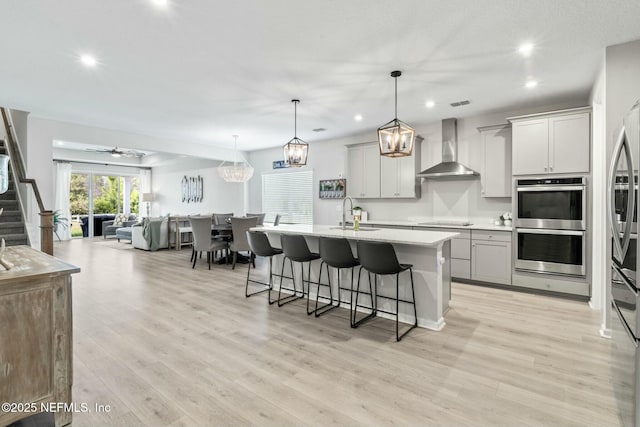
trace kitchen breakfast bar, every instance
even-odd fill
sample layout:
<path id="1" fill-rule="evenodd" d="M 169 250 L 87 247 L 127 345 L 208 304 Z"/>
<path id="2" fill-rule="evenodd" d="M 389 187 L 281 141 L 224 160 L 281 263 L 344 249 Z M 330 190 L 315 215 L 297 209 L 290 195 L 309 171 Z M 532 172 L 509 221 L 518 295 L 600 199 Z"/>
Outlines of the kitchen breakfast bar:
<path id="1" fill-rule="evenodd" d="M 393 245 L 400 263 L 413 265 L 416 308 L 419 327 L 440 331 L 445 326 L 444 315 L 449 307 L 451 278 L 450 269 L 450 240 L 459 233 L 375 228 L 361 228 L 358 232 L 349 227 L 345 230 L 338 226 L 318 225 L 285 225 L 257 227 L 251 230 L 265 232 L 273 246 L 280 247 L 280 235 L 303 235 L 311 251 L 319 252 L 319 237 L 340 238 L 348 239 L 354 254 L 357 258 L 356 241 L 388 242 Z M 331 268 L 333 291 L 335 295 L 341 295 L 343 302 L 350 292 L 344 290 L 351 287 L 351 274 L 340 274 L 342 292 L 338 292 L 338 274 Z M 395 278 L 391 276 L 381 276 L 378 280 L 378 295 L 395 294 Z M 400 298 L 411 300 L 410 275 L 406 272 L 400 274 Z M 413 307 L 406 307 L 403 303 L 400 307 L 399 321 L 413 324 Z M 395 310 L 395 303 L 386 299 L 379 299 L 377 303 L 379 308 L 389 311 Z M 311 282 L 317 282 L 320 262 L 311 262 Z M 274 271 L 279 273 L 283 258 L 279 254 L 274 261 Z M 368 289 L 367 274 L 363 270 L 360 289 Z M 311 298 L 315 298 L 315 286 L 311 286 Z M 296 268 L 296 280 L 300 281 L 300 271 Z M 378 312 L 378 316 L 392 318 L 387 314 Z M 324 272 L 322 283 L 327 283 L 327 276 Z M 280 281 L 276 280 L 273 287 L 277 289 Z M 320 299 L 326 294 L 321 292 Z M 357 271 L 355 275 L 357 281 Z"/>

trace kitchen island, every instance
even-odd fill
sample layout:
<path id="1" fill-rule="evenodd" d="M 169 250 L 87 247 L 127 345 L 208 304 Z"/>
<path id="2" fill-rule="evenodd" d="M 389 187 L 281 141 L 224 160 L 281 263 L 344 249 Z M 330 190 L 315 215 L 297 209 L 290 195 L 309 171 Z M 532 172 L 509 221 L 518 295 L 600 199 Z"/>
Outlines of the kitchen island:
<path id="1" fill-rule="evenodd" d="M 450 240 L 459 233 L 433 231 L 366 228 L 355 231 L 350 227 L 343 231 L 340 226 L 317 225 L 285 225 L 256 227 L 251 230 L 264 231 L 268 236 L 273 246 L 280 247 L 280 235 L 285 234 L 304 235 L 311 251 L 318 252 L 319 237 L 345 238 L 350 241 L 353 252 L 357 257 L 356 242 L 361 240 L 391 243 L 394 247 L 399 261 L 406 264 L 412 264 L 413 268 L 418 326 L 434 330 L 440 330 L 445 326 L 444 315 L 449 307 L 451 278 L 450 267 Z M 379 282 L 379 291 L 381 295 L 388 295 L 388 290 L 395 290 L 395 277 L 388 276 Z M 408 273 L 401 273 L 400 298 L 411 299 Z M 400 306 L 400 322 L 413 323 L 412 308 Z M 313 262 L 311 268 L 311 281 L 317 281 L 320 262 Z M 350 288 L 350 274 L 342 274 L 340 286 L 344 289 Z M 378 303 L 379 308 L 391 311 L 396 305 L 382 299 Z M 337 273 L 332 271 L 333 293 L 337 293 Z M 362 274 L 361 289 L 368 289 L 367 274 Z M 282 256 L 275 260 L 279 274 Z M 341 298 L 350 298 L 349 293 L 342 290 Z M 378 313 L 382 317 L 391 317 L 383 313 Z M 326 283 L 326 273 L 323 277 L 323 283 Z M 276 289 L 280 283 L 274 283 Z M 315 299 L 315 292 L 310 296 Z M 299 281 L 299 272 L 296 273 Z"/>

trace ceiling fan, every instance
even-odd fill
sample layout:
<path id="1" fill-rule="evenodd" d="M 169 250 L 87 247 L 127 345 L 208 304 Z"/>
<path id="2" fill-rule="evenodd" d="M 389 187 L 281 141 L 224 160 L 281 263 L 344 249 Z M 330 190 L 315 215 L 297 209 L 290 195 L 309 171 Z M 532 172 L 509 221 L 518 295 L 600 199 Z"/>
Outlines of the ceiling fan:
<path id="1" fill-rule="evenodd" d="M 112 149 L 91 149 L 87 148 L 85 151 L 105 153 L 109 153 L 113 157 L 135 157 L 140 158 L 146 155 L 145 153 L 134 150 L 127 150 L 119 149 L 117 146 Z"/>

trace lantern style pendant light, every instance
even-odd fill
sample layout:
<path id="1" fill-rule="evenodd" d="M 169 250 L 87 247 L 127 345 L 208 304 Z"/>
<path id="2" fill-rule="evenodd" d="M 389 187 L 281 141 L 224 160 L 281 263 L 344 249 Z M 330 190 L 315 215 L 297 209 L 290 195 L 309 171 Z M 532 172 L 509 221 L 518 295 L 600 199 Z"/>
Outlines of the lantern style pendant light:
<path id="1" fill-rule="evenodd" d="M 238 154 L 237 145 L 237 141 L 238 135 L 232 135 L 235 140 L 234 145 L 234 160 L 233 165 L 229 162 L 224 161 L 217 169 L 220 176 L 225 182 L 243 183 L 249 180 L 253 176 L 254 168 L 247 162 L 244 159 L 240 162 L 237 161 Z"/>
<path id="2" fill-rule="evenodd" d="M 284 159 L 291 167 L 298 167 L 305 166 L 307 162 L 308 150 L 308 143 L 305 142 L 297 137 L 297 105 L 300 101 L 296 99 L 293 99 L 294 107 L 294 137 L 288 143 L 284 145 Z"/>
<path id="3" fill-rule="evenodd" d="M 407 124 L 401 121 L 397 117 L 397 77 L 401 76 L 401 71 L 393 71 L 391 74 L 395 81 L 395 116 L 393 120 L 387 123 L 378 129 L 378 140 L 381 155 L 389 157 L 400 157 L 411 156 L 415 137 L 415 130 Z"/>

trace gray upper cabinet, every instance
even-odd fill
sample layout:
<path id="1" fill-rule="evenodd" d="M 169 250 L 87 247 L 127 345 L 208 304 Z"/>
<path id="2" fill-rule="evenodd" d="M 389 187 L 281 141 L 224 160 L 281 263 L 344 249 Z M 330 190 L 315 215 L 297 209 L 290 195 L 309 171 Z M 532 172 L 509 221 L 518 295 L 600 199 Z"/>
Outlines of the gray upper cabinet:
<path id="1" fill-rule="evenodd" d="M 590 113 L 586 112 L 585 113 L 566 115 L 549 118 L 549 164 L 550 172 L 555 173 L 585 173 L 589 172 L 590 157 Z"/>
<path id="2" fill-rule="evenodd" d="M 419 166 L 421 139 L 417 136 L 415 145 L 411 156 L 394 158 L 382 156 L 380 158 L 380 164 L 381 198 L 416 198 L 421 196 L 420 178 L 416 176 Z"/>
<path id="3" fill-rule="evenodd" d="M 354 198 L 416 198 L 421 196 L 420 180 L 416 175 L 419 167 L 420 149 L 422 138 L 418 136 L 411 156 L 395 158 L 381 156 L 377 142 L 352 145 L 347 146 L 347 194 Z"/>
<path id="4" fill-rule="evenodd" d="M 590 168 L 590 142 L 591 138 L 590 123 L 590 107 L 580 108 L 511 118 L 513 135 L 513 175 L 526 175 L 566 173 L 588 173 Z"/>
<path id="5" fill-rule="evenodd" d="M 478 128 L 481 138 L 482 161 L 480 174 L 481 186 L 481 197 L 511 197 L 512 156 L 511 149 L 511 125 L 498 125 Z"/>
<path id="6" fill-rule="evenodd" d="M 548 119 L 537 119 L 513 123 L 513 175 L 542 174 L 547 173 L 548 167 Z"/>
<path id="7" fill-rule="evenodd" d="M 380 153 L 377 143 L 366 143 L 347 147 L 347 194 L 354 198 L 380 198 Z"/>

